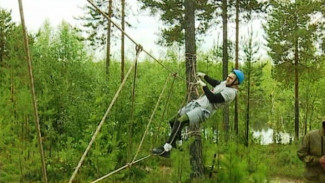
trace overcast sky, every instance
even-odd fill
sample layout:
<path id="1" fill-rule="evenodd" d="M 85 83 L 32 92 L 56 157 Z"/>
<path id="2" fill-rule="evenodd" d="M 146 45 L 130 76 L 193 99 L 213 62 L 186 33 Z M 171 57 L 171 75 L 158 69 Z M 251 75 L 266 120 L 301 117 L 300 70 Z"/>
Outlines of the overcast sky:
<path id="1" fill-rule="evenodd" d="M 85 12 L 80 8 L 87 4 L 87 0 L 23 0 L 24 16 L 25 14 L 25 21 L 28 31 L 35 33 L 47 18 L 50 21 L 51 25 L 55 27 L 60 24 L 63 20 L 77 27 L 80 22 L 73 18 L 80 16 Z M 125 19 L 132 23 L 133 28 L 126 28 L 126 32 L 137 42 L 141 44 L 146 50 L 152 52 L 157 57 L 162 57 L 167 49 L 156 45 L 159 34 L 159 28 L 161 28 L 162 22 L 156 17 L 149 16 L 148 12 L 139 11 L 139 6 L 136 1 L 127 1 L 132 9 L 132 14 Z M 215 29 L 207 32 L 202 43 L 200 43 L 200 49 L 206 50 L 211 48 L 214 42 L 221 41 L 222 37 L 221 30 L 215 30 Z M 0 0 L 0 7 L 8 10 L 12 10 L 12 17 L 15 22 L 20 22 L 18 0 Z M 234 25 L 229 25 L 228 30 L 228 38 L 234 41 L 235 35 L 235 29 Z M 126 44 L 126 49 L 127 53 L 134 50 L 134 46 L 129 40 Z M 119 45 L 117 45 L 112 50 L 118 53 Z M 261 25 L 256 24 L 254 29 L 261 29 Z M 245 31 L 241 31 L 241 34 L 248 31 L 243 29 Z M 101 57 L 104 57 L 103 52 Z"/>

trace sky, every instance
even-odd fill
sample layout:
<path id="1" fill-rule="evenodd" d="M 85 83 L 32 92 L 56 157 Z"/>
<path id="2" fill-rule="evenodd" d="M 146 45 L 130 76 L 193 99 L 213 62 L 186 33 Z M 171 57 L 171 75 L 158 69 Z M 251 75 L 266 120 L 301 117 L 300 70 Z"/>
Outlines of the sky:
<path id="1" fill-rule="evenodd" d="M 74 26 L 78 26 L 81 22 L 74 18 L 80 16 L 85 12 L 80 8 L 87 4 L 87 0 L 22 0 L 24 9 L 25 23 L 29 32 L 36 33 L 39 29 L 46 19 L 48 19 L 53 27 L 55 27 L 60 24 L 63 20 Z M 138 43 L 142 45 L 144 49 L 150 52 L 158 58 L 162 58 L 165 56 L 167 48 L 159 46 L 155 43 L 159 40 L 159 31 L 162 27 L 162 23 L 158 17 L 149 16 L 148 12 L 139 10 L 139 5 L 137 1 L 127 1 L 127 2 L 132 10 L 131 16 L 126 17 L 127 21 L 131 22 L 133 27 L 131 28 L 126 27 L 126 32 Z M 213 44 L 218 41 L 222 41 L 222 37 L 221 30 L 214 29 L 207 32 L 203 38 L 203 42 L 200 43 L 200 50 L 206 50 L 212 48 Z M 20 23 L 20 18 L 18 0 L 0 0 L 0 7 L 12 11 L 12 16 L 14 22 Z M 134 52 L 134 45 L 126 37 L 126 53 L 129 57 L 130 53 Z M 229 25 L 228 30 L 228 38 L 234 40 L 235 34 L 235 29 L 234 25 Z M 112 52 L 119 53 L 119 44 L 113 45 Z M 98 52 L 100 53 L 95 53 L 99 59 L 104 57 L 104 52 Z M 261 25 L 258 21 L 255 25 L 254 29 L 261 29 Z M 246 30 L 242 31 L 245 35 L 250 28 L 246 27 Z M 117 53 L 116 58 L 119 58 Z M 262 53 L 261 55 L 266 55 Z"/>
<path id="2" fill-rule="evenodd" d="M 86 2 L 79 0 L 30 0 L 26 1 L 22 0 L 24 12 L 26 27 L 31 31 L 37 31 L 38 29 L 46 19 L 49 19 L 52 25 L 57 25 L 63 20 L 72 23 L 76 22 L 72 16 L 77 16 L 82 14 L 82 10 L 77 6 L 83 6 Z M 4 8 L 8 10 L 12 10 L 12 16 L 14 21 L 20 22 L 19 7 L 18 0 L 0 0 L 0 7 Z"/>

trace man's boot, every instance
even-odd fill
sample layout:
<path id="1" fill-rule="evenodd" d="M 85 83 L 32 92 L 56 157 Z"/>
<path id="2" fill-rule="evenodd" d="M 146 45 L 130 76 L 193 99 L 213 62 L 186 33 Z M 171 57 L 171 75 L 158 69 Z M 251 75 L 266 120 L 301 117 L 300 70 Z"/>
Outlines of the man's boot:
<path id="1" fill-rule="evenodd" d="M 172 130 L 175 123 L 179 123 L 177 119 L 175 118 L 173 118 L 173 119 L 169 121 L 169 123 L 171 130 Z M 181 133 L 178 133 L 175 138 L 177 139 L 175 140 L 182 140 L 182 138 Z M 175 146 L 172 147 L 176 147 L 176 141 L 175 143 L 174 141 L 175 145 Z"/>
<path id="2" fill-rule="evenodd" d="M 170 151 L 166 151 L 164 147 L 165 146 L 161 146 L 161 147 L 154 148 L 152 151 L 152 154 L 161 156 L 167 158 L 171 157 L 170 156 Z"/>
<path id="3" fill-rule="evenodd" d="M 170 151 L 172 148 L 173 146 L 174 148 L 176 147 L 176 143 L 177 137 L 179 137 L 181 135 L 181 131 L 185 124 L 185 122 L 182 122 L 176 121 L 173 126 L 171 134 L 169 137 L 169 138 L 164 146 L 161 146 L 153 149 L 152 152 L 153 154 L 168 158 L 170 155 Z"/>

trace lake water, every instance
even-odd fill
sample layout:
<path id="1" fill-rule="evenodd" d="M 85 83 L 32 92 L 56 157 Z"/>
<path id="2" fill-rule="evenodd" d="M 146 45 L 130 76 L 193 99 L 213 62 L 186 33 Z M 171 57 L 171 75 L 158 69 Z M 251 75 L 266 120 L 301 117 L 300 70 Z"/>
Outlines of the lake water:
<path id="1" fill-rule="evenodd" d="M 290 143 L 293 139 L 293 137 L 288 133 L 284 132 L 280 132 L 276 134 L 274 134 L 274 130 L 269 128 L 270 129 L 258 131 L 253 131 L 253 137 L 259 139 L 260 139 L 260 143 L 263 145 L 267 145 L 273 143 L 277 143 L 286 144 Z M 276 139 L 276 142 L 273 142 L 274 139 Z"/>

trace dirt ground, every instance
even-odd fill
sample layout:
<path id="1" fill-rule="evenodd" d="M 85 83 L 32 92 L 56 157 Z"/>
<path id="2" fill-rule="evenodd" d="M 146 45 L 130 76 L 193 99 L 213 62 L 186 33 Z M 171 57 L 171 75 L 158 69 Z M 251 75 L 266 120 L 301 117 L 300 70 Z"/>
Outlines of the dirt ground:
<path id="1" fill-rule="evenodd" d="M 271 179 L 271 183 L 303 183 L 303 180 L 297 180 L 285 178 L 280 178 L 278 177 L 276 178 L 272 180 Z"/>

